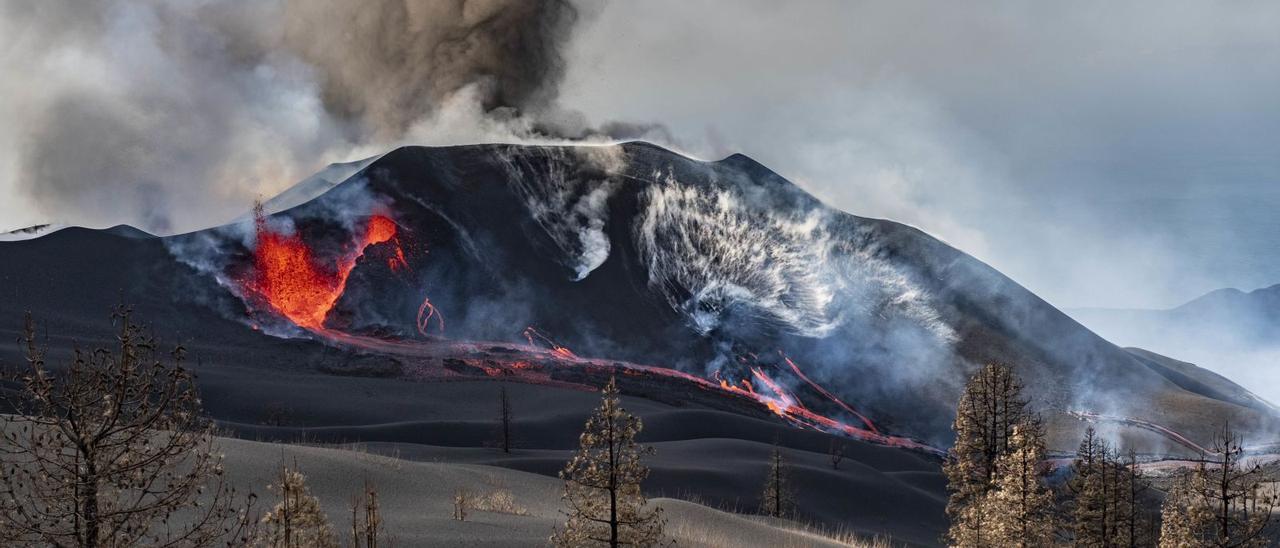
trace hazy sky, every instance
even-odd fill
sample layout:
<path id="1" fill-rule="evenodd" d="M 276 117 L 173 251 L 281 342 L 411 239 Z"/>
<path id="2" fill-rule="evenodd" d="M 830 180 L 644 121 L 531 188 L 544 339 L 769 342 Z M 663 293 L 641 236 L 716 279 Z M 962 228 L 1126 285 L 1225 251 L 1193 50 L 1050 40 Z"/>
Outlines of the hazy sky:
<path id="1" fill-rule="evenodd" d="M 958 3 L 847 2 L 715 2 L 671 0 L 614 3 L 575 40 L 561 100 L 595 118 L 609 116 L 662 122 L 698 152 L 712 156 L 741 150 L 808 188 L 832 204 L 856 214 L 894 219 L 920 227 L 983 259 L 1059 306 L 1173 306 L 1216 287 L 1233 286 L 1251 289 L 1280 281 L 1280 3 L 1011 2 L 980 9 Z"/>
<path id="2" fill-rule="evenodd" d="M 530 38 L 563 58 L 536 56 L 539 68 L 510 76 L 520 85 L 512 105 L 592 127 L 614 121 L 663 125 L 672 145 L 706 159 L 743 151 L 847 212 L 911 223 L 986 261 L 1059 306 L 1169 307 L 1217 287 L 1253 288 L 1280 282 L 1280 101 L 1280 3 L 991 2 L 984 10 L 948 2 L 818 2 L 650 0 L 583 5 L 568 24 L 555 9 L 522 9 L 548 33 Z M 173 230 L 232 217 L 258 195 L 274 193 L 327 163 L 367 155 L 399 142 L 441 143 L 518 137 L 527 121 L 491 107 L 511 94 L 468 83 L 475 66 L 401 55 L 398 41 L 365 51 L 357 41 L 414 32 L 404 51 L 440 51 L 431 29 L 387 27 L 402 21 L 489 20 L 497 1 L 471 2 L 444 14 L 396 13 L 345 36 L 355 54 L 311 38 L 326 35 L 324 13 L 295 0 L 246 4 L 217 0 L 103 0 L 90 9 L 70 0 L 0 1 L 0 230 L 50 220 L 102 225 L 119 221 Z M 526 66 L 501 43 L 476 66 Z M 403 0 L 381 0 L 377 5 L 399 8 Z M 492 35 L 508 36 L 511 22 Z"/>

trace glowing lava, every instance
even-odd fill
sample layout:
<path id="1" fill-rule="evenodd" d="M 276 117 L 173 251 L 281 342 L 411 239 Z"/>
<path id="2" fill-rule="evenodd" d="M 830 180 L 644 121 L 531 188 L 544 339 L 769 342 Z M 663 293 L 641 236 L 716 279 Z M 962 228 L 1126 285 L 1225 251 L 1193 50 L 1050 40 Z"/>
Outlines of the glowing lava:
<path id="1" fill-rule="evenodd" d="M 879 431 L 872 422 L 865 416 L 854 410 L 847 404 L 821 386 L 809 379 L 799 368 L 795 362 L 780 351 L 779 353 L 795 374 L 814 389 L 852 415 L 861 420 L 868 430 L 875 433 L 879 433 Z"/>
<path id="2" fill-rule="evenodd" d="M 311 247 L 297 234 L 283 234 L 268 227 L 263 212 L 259 209 L 254 212 L 257 242 L 254 254 L 254 272 L 245 283 L 246 287 L 261 295 L 274 310 L 299 326 L 313 330 L 321 330 L 328 314 L 345 289 L 347 280 L 358 259 L 370 245 L 391 241 L 396 246 L 395 253 L 388 263 L 393 268 L 408 266 L 397 238 L 397 224 L 387 216 L 377 215 L 370 217 L 364 232 L 354 243 L 352 251 L 331 265 L 325 264 L 316 257 Z"/>
<path id="3" fill-rule="evenodd" d="M 427 331 L 433 318 L 437 321 L 440 332 L 443 332 L 445 328 L 444 317 L 431 303 L 428 297 L 424 297 L 423 301 L 419 307 L 416 320 L 416 326 L 419 333 L 425 336 L 428 335 Z"/>
<path id="4" fill-rule="evenodd" d="M 576 355 L 566 347 L 557 343 L 530 325 L 523 331 L 523 335 L 528 341 L 531 346 L 539 346 L 536 341 L 540 341 L 550 347 L 550 353 L 557 357 L 565 359 L 579 359 Z"/>

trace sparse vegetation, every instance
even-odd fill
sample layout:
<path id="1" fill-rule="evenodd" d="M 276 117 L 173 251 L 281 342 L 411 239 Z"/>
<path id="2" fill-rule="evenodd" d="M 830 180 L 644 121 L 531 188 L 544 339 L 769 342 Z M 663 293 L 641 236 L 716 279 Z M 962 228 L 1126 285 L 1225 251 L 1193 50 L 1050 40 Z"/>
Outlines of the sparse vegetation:
<path id="1" fill-rule="evenodd" d="M 649 506 L 639 486 L 648 475 L 648 469 L 641 462 L 641 458 L 652 450 L 636 444 L 635 438 L 642 428 L 641 420 L 621 407 L 616 379 L 611 378 L 602 391 L 602 402 L 586 423 L 577 453 L 566 465 L 560 475 L 565 481 L 564 500 L 568 506 L 567 519 L 563 527 L 556 530 L 550 540 L 558 546 L 651 546 L 662 543 L 664 521 L 660 509 Z"/>
<path id="2" fill-rule="evenodd" d="M 304 475 L 294 467 L 290 468 L 281 463 L 276 483 L 269 486 L 269 491 L 276 496 L 276 503 L 263 518 L 256 544 L 268 548 L 336 548 L 339 544 L 333 529 L 317 498 L 311 495 L 307 487 Z"/>
<path id="3" fill-rule="evenodd" d="M 356 548 L 377 548 L 385 533 L 378 496 L 377 488 L 366 480 L 362 492 L 351 500 L 351 547 Z"/>
<path id="4" fill-rule="evenodd" d="M 112 314 L 117 336 L 113 347 L 76 352 L 67 367 L 56 372 L 46 367 L 46 349 L 37 342 L 35 321 L 28 314 L 22 338 L 27 366 L 15 375 L 19 393 L 7 403 L 17 414 L 0 417 L 3 442 L 0 453 L 0 539 L 11 545 L 94 546 L 120 546 L 144 544 L 205 546 L 221 542 L 245 543 L 251 531 L 253 494 L 242 500 L 226 482 L 220 454 L 214 449 L 211 423 L 202 416 L 201 403 L 184 363 L 184 349 L 179 345 L 166 354 L 142 326 L 134 322 L 131 309 L 120 305 Z"/>
<path id="5" fill-rule="evenodd" d="M 475 497 L 471 507 L 476 511 L 498 513 L 514 515 L 528 515 L 528 510 L 516 503 L 513 493 L 509 490 L 501 489 L 482 495 Z"/>
<path id="6" fill-rule="evenodd" d="M 1243 464 L 1243 450 L 1240 439 L 1225 423 L 1215 438 L 1212 448 L 1215 456 L 1203 458 L 1194 469 L 1183 473 L 1171 490 L 1163 506 L 1160 546 L 1179 548 L 1189 546 L 1228 547 L 1261 547 L 1270 545 L 1272 540 L 1265 537 L 1264 533 L 1277 503 L 1275 491 L 1266 489 L 1266 478 L 1260 466 Z"/>
<path id="7" fill-rule="evenodd" d="M 459 521 L 465 521 L 472 503 L 470 492 L 462 488 L 455 489 L 453 500 L 453 519 Z"/>

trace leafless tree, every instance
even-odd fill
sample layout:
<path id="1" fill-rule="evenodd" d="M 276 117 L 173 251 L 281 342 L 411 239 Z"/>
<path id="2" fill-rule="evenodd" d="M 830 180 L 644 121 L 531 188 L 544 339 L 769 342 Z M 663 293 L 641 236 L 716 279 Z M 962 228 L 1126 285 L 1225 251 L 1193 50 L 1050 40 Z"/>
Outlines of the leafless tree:
<path id="1" fill-rule="evenodd" d="M 1160 546 L 1258 547 L 1272 545 L 1265 532 L 1277 503 L 1276 494 L 1266 489 L 1267 478 L 1260 464 L 1250 464 L 1243 461 L 1244 451 L 1241 438 L 1226 423 L 1214 439 L 1212 456 L 1202 458 L 1195 470 L 1184 475 L 1165 500 Z"/>
<path id="2" fill-rule="evenodd" d="M 366 480 L 361 494 L 352 498 L 351 535 L 353 548 L 378 548 L 380 537 L 384 533 L 377 488 Z"/>
<path id="3" fill-rule="evenodd" d="M 512 446 L 512 409 L 506 388 L 502 385 L 499 392 L 499 429 L 497 433 L 499 446 L 504 453 L 510 453 Z"/>
<path id="4" fill-rule="evenodd" d="M 162 546 L 207 546 L 221 543 L 242 544 L 248 541 L 253 520 L 248 516 L 255 496 L 239 497 L 226 481 L 220 454 L 214 450 L 211 422 L 202 417 L 201 403 L 189 373 L 183 366 L 185 350 L 179 345 L 166 354 L 144 328 L 134 322 L 130 307 L 119 306 L 111 314 L 117 337 L 111 349 L 76 350 L 66 367 L 54 372 L 46 367 L 47 348 L 37 340 L 36 324 L 28 313 L 22 337 L 26 366 L 10 374 L 20 390 L 8 403 L 15 414 L 0 416 L 0 538 L 8 543 L 96 547 L 147 544 Z"/>
<path id="5" fill-rule="evenodd" d="M 845 455 L 846 445 L 842 442 L 832 439 L 829 446 L 828 453 L 833 470 L 838 470 L 840 462 L 842 461 Z"/>
<path id="6" fill-rule="evenodd" d="M 465 521 L 469 509 L 471 504 L 471 496 L 469 492 L 463 488 L 459 488 L 455 490 L 454 499 L 454 510 L 453 519 L 460 521 Z"/>

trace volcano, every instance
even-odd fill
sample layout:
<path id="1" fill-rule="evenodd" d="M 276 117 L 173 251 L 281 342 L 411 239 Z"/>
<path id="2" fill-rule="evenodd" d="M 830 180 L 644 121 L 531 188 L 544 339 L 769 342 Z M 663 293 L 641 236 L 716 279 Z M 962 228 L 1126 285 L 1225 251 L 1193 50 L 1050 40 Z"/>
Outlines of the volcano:
<path id="1" fill-rule="evenodd" d="M 1008 363 L 1024 378 L 1028 396 L 1050 426 L 1050 449 L 1070 451 L 1087 422 L 1112 416 L 1116 428 L 1151 453 L 1180 451 L 1154 429 L 1125 426 L 1136 417 L 1200 442 L 1224 419 L 1255 438 L 1280 430 L 1275 410 L 1240 387 L 1213 389 L 1226 381 L 1193 366 L 1174 369 L 1114 346 L 992 268 L 918 230 L 892 221 L 862 218 L 831 208 L 764 166 L 740 154 L 711 162 L 696 160 L 641 141 L 608 146 L 515 146 L 405 147 L 341 170 L 343 179 L 307 182 L 235 223 L 163 238 L 130 231 L 66 228 L 30 240 L 0 243 L 0 316 L 17 319 L 27 309 L 87 339 L 104 335 L 87 328 L 114 300 L 132 302 L 177 340 L 193 340 L 209 362 L 333 375 L 432 380 L 493 377 L 528 382 L 593 386 L 612 374 L 629 375 L 632 390 L 672 402 L 687 397 L 734 413 L 779 418 L 791 426 L 935 452 L 948 445 L 954 406 L 966 377 L 986 362 Z M 253 406 L 252 401 L 227 406 L 227 420 Z"/>

